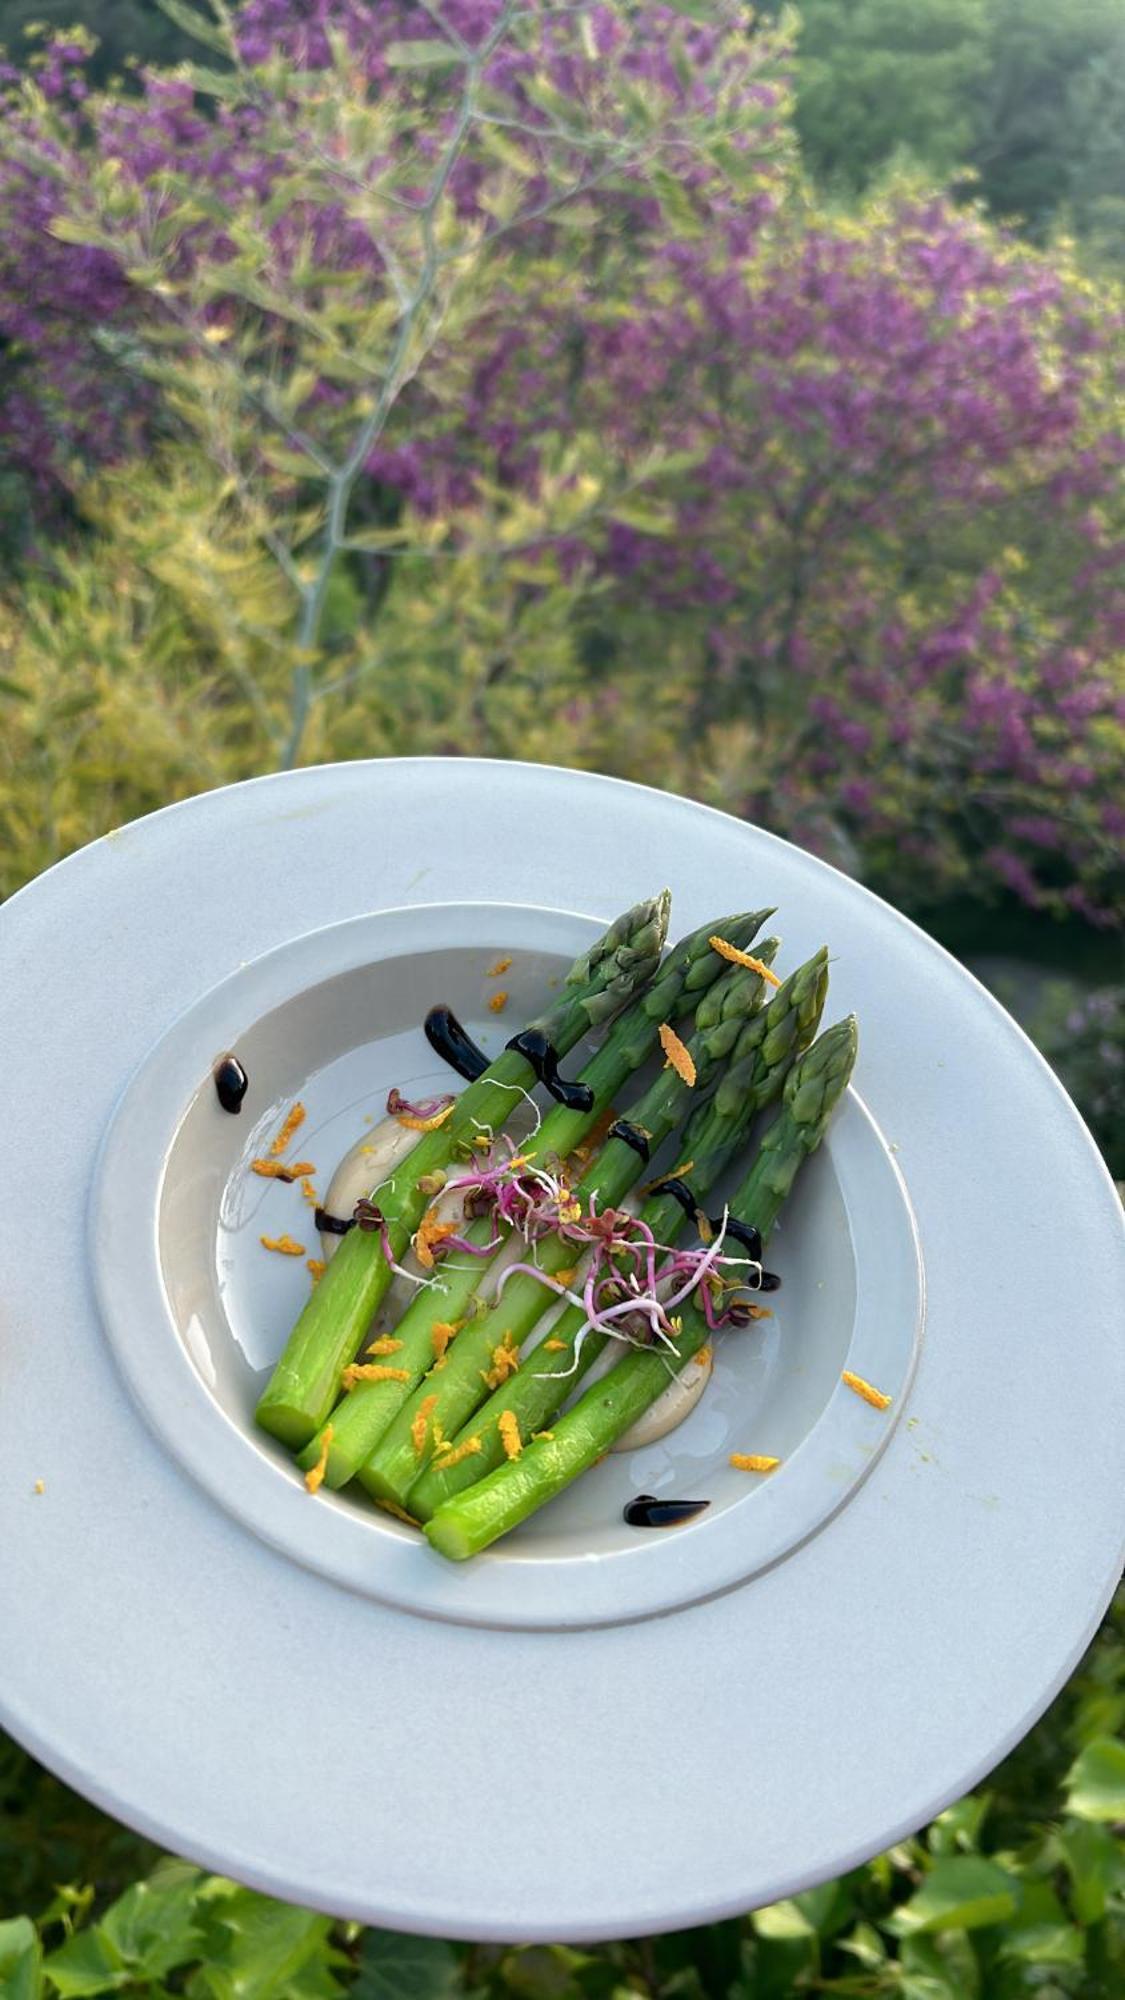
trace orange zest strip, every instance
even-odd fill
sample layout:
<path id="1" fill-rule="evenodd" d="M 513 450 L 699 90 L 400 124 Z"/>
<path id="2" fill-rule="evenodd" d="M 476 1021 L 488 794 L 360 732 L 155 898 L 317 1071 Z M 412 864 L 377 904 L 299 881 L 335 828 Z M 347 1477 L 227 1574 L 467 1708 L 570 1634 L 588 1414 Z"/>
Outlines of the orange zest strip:
<path id="1" fill-rule="evenodd" d="M 457 1231 L 457 1222 L 439 1222 L 431 1211 L 422 1219 L 414 1238 L 413 1247 L 419 1262 L 424 1269 L 432 1269 L 434 1264 L 434 1246 Z"/>
<path id="2" fill-rule="evenodd" d="M 488 968 L 485 976 L 490 978 L 500 976 L 508 970 L 513 962 L 511 956 L 503 956 Z"/>
<path id="3" fill-rule="evenodd" d="M 304 1177 L 300 1183 L 302 1196 L 309 1205 L 315 1207 L 319 1205 L 319 1197 L 315 1186 L 310 1178 Z"/>
<path id="4" fill-rule="evenodd" d="M 324 1480 L 327 1467 L 330 1446 L 334 1435 L 333 1425 L 328 1424 L 322 1433 L 320 1454 L 317 1461 L 305 1474 L 305 1483 L 309 1494 L 316 1494 Z"/>
<path id="5" fill-rule="evenodd" d="M 496 1014 L 502 1012 L 508 1003 L 509 995 L 506 990 L 500 989 L 489 997 L 488 1006 L 490 1011 Z"/>
<path id="6" fill-rule="evenodd" d="M 436 1362 L 442 1361 L 449 1345 L 464 1322 L 460 1321 L 450 1322 L 437 1321 L 433 1323 L 431 1330 L 431 1339 Z"/>
<path id="7" fill-rule="evenodd" d="M 532 1441 L 553 1441 L 555 1433 L 551 1430 L 541 1430 L 532 1434 Z"/>
<path id="8" fill-rule="evenodd" d="M 262 1235 L 259 1240 L 263 1247 L 270 1251 L 289 1256 L 305 1256 L 305 1246 L 286 1234 L 277 1238 L 272 1238 Z"/>
<path id="9" fill-rule="evenodd" d="M 352 1363 L 344 1369 L 341 1378 L 343 1388 L 348 1392 L 360 1381 L 396 1381 L 407 1383 L 413 1379 L 410 1370 L 377 1363 L 367 1364 Z"/>
<path id="10" fill-rule="evenodd" d="M 306 1116 L 305 1108 L 300 1101 L 296 1101 L 289 1111 L 271 1145 L 270 1152 L 272 1156 L 277 1157 L 283 1153 L 297 1130 L 304 1121 Z"/>
<path id="11" fill-rule="evenodd" d="M 740 1471 L 762 1473 L 772 1472 L 781 1463 L 780 1458 L 755 1454 L 732 1453 L 729 1459 L 731 1466 Z"/>
<path id="12" fill-rule="evenodd" d="M 394 1517 L 413 1527 L 420 1527 L 421 1523 L 405 1509 L 392 1499 L 388 1498 L 380 1498 L 376 1500 L 376 1505 Z"/>
<path id="13" fill-rule="evenodd" d="M 429 1133 L 442 1127 L 454 1113 L 455 1105 L 451 1103 L 439 1112 L 427 1118 L 421 1118 L 411 1113 L 401 1112 L 394 1114 L 396 1122 L 403 1128 L 421 1133 Z"/>
<path id="14" fill-rule="evenodd" d="M 433 1393 L 423 1400 L 411 1424 L 411 1435 L 415 1455 L 420 1457 L 425 1449 L 427 1429 L 430 1415 L 438 1400 L 437 1394 Z"/>
<path id="15" fill-rule="evenodd" d="M 306 1263 L 314 1284 L 322 1277 L 326 1268 L 325 1260 L 314 1258 L 307 1258 Z"/>
<path id="16" fill-rule="evenodd" d="M 564 1340 L 553 1337 L 547 1339 L 542 1343 L 545 1351 L 560 1352 L 566 1350 L 567 1344 Z"/>
<path id="17" fill-rule="evenodd" d="M 479 1453 L 482 1448 L 480 1436 L 475 1435 L 466 1439 L 460 1445 L 454 1446 L 450 1445 L 443 1448 L 442 1454 L 434 1459 L 435 1469 L 441 1471 L 447 1470 L 458 1464 L 468 1457 Z"/>
<path id="18" fill-rule="evenodd" d="M 716 935 L 709 938 L 709 944 L 722 958 L 756 972 L 766 983 L 776 988 L 780 986 L 781 980 L 763 961 L 743 951 Z"/>
<path id="19" fill-rule="evenodd" d="M 511 1344 L 506 1335 L 504 1341 L 492 1351 L 492 1367 L 487 1371 L 481 1371 L 482 1378 L 489 1389 L 496 1389 L 519 1369 L 519 1350 Z"/>
<path id="20" fill-rule="evenodd" d="M 845 1370 L 840 1378 L 846 1386 L 877 1410 L 884 1410 L 890 1406 L 892 1398 L 872 1385 L 861 1377 L 851 1371 Z"/>
<path id="21" fill-rule="evenodd" d="M 520 1435 L 518 1417 L 514 1411 L 504 1410 L 498 1420 L 498 1430 L 507 1458 L 511 1460 L 520 1457 L 523 1447 Z"/>
<path id="22" fill-rule="evenodd" d="M 688 1087 L 695 1087 L 697 1071 L 694 1061 L 689 1051 L 670 1025 L 665 1023 L 659 1027 L 659 1039 L 666 1058 L 666 1066 L 671 1066 Z"/>
<path id="23" fill-rule="evenodd" d="M 378 1356 L 386 1356 L 398 1352 L 403 1344 L 402 1340 L 391 1336 L 380 1336 L 370 1343 L 366 1350 L 368 1354 Z"/>

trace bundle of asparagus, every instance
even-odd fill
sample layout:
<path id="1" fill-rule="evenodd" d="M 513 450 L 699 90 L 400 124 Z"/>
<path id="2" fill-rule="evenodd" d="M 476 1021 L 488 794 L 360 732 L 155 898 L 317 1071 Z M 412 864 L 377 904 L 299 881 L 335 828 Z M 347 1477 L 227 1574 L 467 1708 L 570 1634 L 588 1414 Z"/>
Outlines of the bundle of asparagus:
<path id="1" fill-rule="evenodd" d="M 768 938 L 753 957 L 748 950 L 769 911 L 719 919 L 682 940 L 661 964 L 668 894 L 628 911 L 571 970 L 556 1006 L 531 1026 L 552 1057 L 571 1048 L 591 1026 L 612 1025 L 580 1077 L 517 1149 L 502 1128 L 536 1079 L 527 1029 L 452 1105 L 356 1213 L 363 1225 L 349 1232 L 298 1321 L 258 1409 L 259 1423 L 298 1450 L 311 1489 L 356 1478 L 382 1504 L 421 1523 L 442 1554 L 463 1558 L 488 1545 L 602 1455 L 699 1349 L 716 1323 L 715 1299 L 762 1280 L 759 1232 L 764 1239 L 802 1159 L 818 1142 L 855 1059 L 855 1022 L 843 1023 L 813 1044 L 827 989 L 827 950 L 780 983 L 771 968 L 779 942 Z M 758 1113 L 784 1090 L 784 1106 L 716 1239 L 699 1205 L 742 1146 Z M 391 1362 L 355 1363 L 394 1268 L 412 1242 L 424 1269 L 415 1298 L 387 1336 L 373 1344 Z M 677 1154 L 684 1165 L 652 1184 L 638 1215 L 622 1206 L 650 1158 L 684 1124 Z M 666 1067 L 598 1145 L 618 1093 L 661 1043 Z M 615 1336 L 632 1350 L 544 1431 Z M 436 1194 L 464 1210 L 464 1221 L 435 1230 L 427 1221 Z M 679 1251 L 675 1246 L 690 1222 L 702 1235 L 702 1248 Z M 532 1337 L 545 1313 L 552 1315 L 537 1345 Z M 682 1042 L 673 1024 L 692 1019 Z"/>

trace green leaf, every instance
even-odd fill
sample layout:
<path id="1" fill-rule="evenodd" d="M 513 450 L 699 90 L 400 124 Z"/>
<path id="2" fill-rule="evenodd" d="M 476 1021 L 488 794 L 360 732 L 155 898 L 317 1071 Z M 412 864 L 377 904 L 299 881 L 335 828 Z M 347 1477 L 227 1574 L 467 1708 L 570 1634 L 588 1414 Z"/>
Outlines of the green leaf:
<path id="1" fill-rule="evenodd" d="M 70 1937 L 60 1949 L 46 1957 L 44 1972 L 63 2000 L 81 2000 L 81 1996 L 110 1993 L 130 1983 L 130 1972 L 98 1926 Z"/>
<path id="2" fill-rule="evenodd" d="M 1125 1742 L 1104 1736 L 1090 1742 L 1075 1761 L 1067 1775 L 1066 1810 L 1080 1819 L 1098 1822 L 1125 1821 Z"/>
<path id="3" fill-rule="evenodd" d="M 452 2000 L 462 1989 L 458 1956 L 454 1946 L 444 1940 L 373 1929 L 364 1934 L 358 1978 L 350 1990 L 349 2000 Z"/>
<path id="4" fill-rule="evenodd" d="M 0 675 L 0 693 L 17 700 L 28 701 L 32 699 L 31 691 L 5 676 Z"/>
<path id="5" fill-rule="evenodd" d="M 614 503 L 611 510 L 613 519 L 637 532 L 653 536 L 666 537 L 674 531 L 675 517 L 672 510 L 659 507 L 655 502 L 647 504 L 642 501 L 625 500 Z"/>
<path id="6" fill-rule="evenodd" d="M 111 1906 L 99 1927 L 102 1937 L 136 1977 L 160 1981 L 174 1968 L 196 1957 L 203 1935 L 195 1919 L 200 1872 L 184 1863 L 173 1862 L 157 1869 L 149 1879 L 134 1884 Z"/>
<path id="7" fill-rule="evenodd" d="M 311 2000 L 311 1995 L 329 1995 L 339 1990 L 328 1970 L 331 1919 L 281 1902 L 247 1889 L 238 1889 L 215 1902 L 208 1914 L 214 1927 L 206 1960 L 193 1983 L 193 1990 L 212 1995 L 214 2000 L 300 2000 Z"/>
<path id="8" fill-rule="evenodd" d="M 787 1899 L 772 1905 L 763 1907 L 753 1914 L 753 1926 L 760 1936 L 773 1940 L 787 1940 L 816 1936 L 816 1927 L 794 1899 Z"/>
<path id="9" fill-rule="evenodd" d="M 937 1936 L 917 1935 L 904 1939 L 901 1957 L 902 1971 L 912 1978 L 931 1981 L 953 2000 L 977 2000 L 981 1985 L 980 1968 L 970 1938 L 963 1929 L 943 1931 Z"/>
<path id="10" fill-rule="evenodd" d="M 1007 1921 L 1016 1913 L 1019 1901 L 1019 1885 L 1015 1878 L 993 1863 L 979 1856 L 964 1855 L 938 1860 L 910 1901 L 885 1921 L 883 1928 L 900 1937 L 954 1928 L 969 1929 Z"/>
<path id="11" fill-rule="evenodd" d="M 0 1922 L 0 2000 L 37 2000 L 42 1990 L 41 1966 L 42 1956 L 36 1929 L 30 1918 L 22 1916 Z"/>
<path id="12" fill-rule="evenodd" d="M 1079 1923 L 1089 1925 L 1100 1922 L 1104 1918 L 1110 1893 L 1117 1888 L 1125 1890 L 1125 1849 L 1104 1826 L 1088 1821 L 1075 1821 L 1057 1836 L 1059 1849 L 1070 1878 L 1070 1906 Z"/>
<path id="13" fill-rule="evenodd" d="M 226 32 L 212 17 L 198 12 L 183 0 L 156 0 L 163 13 L 191 38 L 224 55 L 231 54 L 230 40 Z"/>
<path id="14" fill-rule="evenodd" d="M 969 1794 L 948 1808 L 930 1826 L 927 1837 L 931 1852 L 936 1856 L 945 1856 L 964 1851 L 974 1851 L 979 1847 L 981 1829 L 991 1803 L 990 1794 Z"/>
<path id="15" fill-rule="evenodd" d="M 463 59 L 449 43 L 439 39 L 397 41 L 389 44 L 385 52 L 385 59 L 391 68 L 425 68 L 430 69 L 460 65 Z"/>

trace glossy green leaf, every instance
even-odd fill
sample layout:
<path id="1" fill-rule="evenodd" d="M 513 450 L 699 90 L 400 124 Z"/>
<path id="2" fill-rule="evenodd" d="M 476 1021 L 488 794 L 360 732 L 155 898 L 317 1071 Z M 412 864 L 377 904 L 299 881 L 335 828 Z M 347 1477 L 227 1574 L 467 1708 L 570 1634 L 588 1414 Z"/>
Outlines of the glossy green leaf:
<path id="1" fill-rule="evenodd" d="M 0 2000 L 37 2000 L 42 1990 L 41 1968 L 42 1960 L 41 1950 L 35 1927 L 28 1917 L 21 1916 L 0 1922 Z"/>
<path id="2" fill-rule="evenodd" d="M 885 1928 L 898 1937 L 953 1928 L 972 1929 L 1009 1920 L 1018 1907 L 1019 1885 L 1015 1878 L 994 1863 L 977 1856 L 964 1855 L 938 1860 L 912 1898 L 885 1923 Z"/>
<path id="3" fill-rule="evenodd" d="M 1125 1892 L 1125 1846 L 1104 1826 L 1094 1822 L 1075 1820 L 1058 1835 L 1059 1852 L 1070 1879 L 1069 1903 L 1078 1922 L 1085 1925 L 1096 1924 L 1104 1918 L 1111 1892 Z"/>
<path id="4" fill-rule="evenodd" d="M 75 1934 L 45 1960 L 44 1969 L 51 1984 L 63 2000 L 83 2000 L 84 1996 L 110 1993 L 130 1984 L 131 1973 L 98 1926 Z"/>
<path id="5" fill-rule="evenodd" d="M 1099 1822 L 1125 1821 L 1125 1741 L 1103 1737 L 1090 1742 L 1078 1756 L 1067 1775 L 1066 1807 L 1070 1813 L 1081 1819 Z"/>
<path id="6" fill-rule="evenodd" d="M 452 2000 L 461 1990 L 459 1963 L 455 1947 L 442 1939 L 410 1935 L 374 1928 L 365 1934 L 358 1978 L 350 1990 L 352 2000 Z"/>

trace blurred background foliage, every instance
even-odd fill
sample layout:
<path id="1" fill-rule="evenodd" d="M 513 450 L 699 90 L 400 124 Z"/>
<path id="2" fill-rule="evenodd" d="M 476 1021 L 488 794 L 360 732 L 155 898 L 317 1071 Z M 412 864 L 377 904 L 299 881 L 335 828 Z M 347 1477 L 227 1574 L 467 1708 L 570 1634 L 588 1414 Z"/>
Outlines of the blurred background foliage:
<path id="1" fill-rule="evenodd" d="M 197 15 L 188 0 L 0 0 L 0 778 L 0 897 L 96 834 L 176 798 L 265 770 L 351 756 L 484 753 L 600 768 L 689 793 L 797 839 L 898 901 L 981 973 L 1035 1036 L 1125 1178 L 1125 1012 L 1120 974 L 1125 718 L 1125 339 L 1125 0 L 806 0 L 800 11 L 706 0 L 513 7 L 504 0 L 261 0 Z M 286 1995 L 704 1995 L 1115 1996 L 1125 1990 L 1121 1627 L 1111 1619 L 1078 1678 L 987 1788 L 844 1882 L 709 1931 L 585 1952 L 480 1950 L 352 1931 L 157 1857 L 7 1746 L 0 1776 L 0 1993 Z"/>

